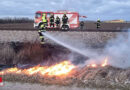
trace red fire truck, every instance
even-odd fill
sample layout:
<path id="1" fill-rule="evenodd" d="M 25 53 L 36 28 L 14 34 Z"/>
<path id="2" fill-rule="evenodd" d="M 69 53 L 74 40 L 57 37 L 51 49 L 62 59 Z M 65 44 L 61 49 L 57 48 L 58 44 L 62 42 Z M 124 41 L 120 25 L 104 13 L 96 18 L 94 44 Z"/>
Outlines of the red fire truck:
<path id="1" fill-rule="evenodd" d="M 71 12 L 66 10 L 61 10 L 63 11 L 60 10 L 56 12 L 47 12 L 37 11 L 35 14 L 34 26 L 35 28 L 39 27 L 42 23 L 42 14 L 45 13 L 47 18 L 48 22 L 47 28 L 50 28 L 49 22 L 50 24 L 49 19 L 50 15 L 53 14 L 54 14 L 55 19 L 57 16 L 60 18 L 60 23 L 61 21 L 60 26 L 61 30 L 62 28 L 62 18 L 65 12 L 68 18 L 67 30 L 68 29 L 74 29 L 79 27 L 79 17 L 83 17 L 86 18 L 86 16 L 80 16 L 79 13 L 75 12 Z M 55 27 L 53 28 L 56 28 L 56 24 Z"/>

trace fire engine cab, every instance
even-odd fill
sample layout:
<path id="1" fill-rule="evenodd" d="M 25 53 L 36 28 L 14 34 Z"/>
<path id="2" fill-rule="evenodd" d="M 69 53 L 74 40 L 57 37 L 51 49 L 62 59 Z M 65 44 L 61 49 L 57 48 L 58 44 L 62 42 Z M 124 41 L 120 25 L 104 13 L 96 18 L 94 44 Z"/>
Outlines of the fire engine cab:
<path id="1" fill-rule="evenodd" d="M 50 24 L 49 26 L 50 22 L 49 19 L 52 13 L 53 15 L 54 13 L 54 17 L 56 20 L 57 15 L 60 19 L 60 27 L 58 27 L 62 29 L 63 27 L 62 28 L 63 23 L 62 22 L 62 18 L 65 12 L 68 18 L 68 20 L 67 27 L 65 28 L 70 29 L 75 29 L 79 27 L 79 17 L 83 17 L 86 18 L 86 16 L 80 16 L 79 13 L 75 12 L 72 12 L 64 10 L 60 11 L 62 10 L 60 10 L 56 12 L 47 12 L 37 11 L 35 14 L 34 24 L 34 28 L 38 28 L 42 23 L 42 14 L 45 13 L 47 18 L 48 23 L 46 24 L 48 24 L 47 27 L 48 28 L 50 28 Z M 54 28 L 56 28 L 56 23 L 55 26 Z"/>

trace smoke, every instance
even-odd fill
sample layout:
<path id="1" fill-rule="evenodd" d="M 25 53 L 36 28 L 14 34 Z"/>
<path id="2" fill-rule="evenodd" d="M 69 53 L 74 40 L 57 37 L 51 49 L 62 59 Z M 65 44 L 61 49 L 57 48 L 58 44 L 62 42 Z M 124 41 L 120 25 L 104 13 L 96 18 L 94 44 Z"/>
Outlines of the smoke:
<path id="1" fill-rule="evenodd" d="M 69 58 L 73 63 L 77 65 L 82 66 L 94 63 L 96 64 L 100 64 L 104 61 L 107 56 L 108 60 L 108 64 L 111 66 L 121 68 L 129 68 L 130 66 L 130 54 L 129 56 L 130 50 L 129 48 L 130 44 L 130 33 L 127 33 L 126 37 L 125 35 L 120 35 L 115 38 L 116 39 L 109 40 L 105 47 L 106 48 L 102 48 L 103 51 L 97 49 L 93 49 L 89 47 L 86 47 L 82 40 L 81 40 L 77 38 L 76 39 L 69 37 L 65 35 L 64 36 L 62 35 L 63 36 L 58 35 L 54 35 L 50 33 L 45 33 L 48 35 L 54 38 L 55 38 L 56 42 L 58 41 L 58 45 L 59 44 L 65 47 L 67 46 L 68 49 L 72 50 L 72 52 L 69 56 Z"/>
<path id="2" fill-rule="evenodd" d="M 128 36 L 119 35 L 116 39 L 112 40 L 109 41 L 105 48 L 104 53 L 109 56 L 109 64 L 116 67 L 123 68 L 129 68 L 130 66 L 130 34 L 128 31 Z"/>
<path id="3" fill-rule="evenodd" d="M 72 51 L 68 58 L 70 58 L 68 59 L 72 61 L 71 62 L 77 65 L 83 66 L 85 65 L 85 61 L 89 59 L 89 57 L 93 58 L 99 55 L 98 54 L 96 51 L 92 51 L 90 48 L 86 48 L 86 46 L 81 39 L 77 38 L 74 36 L 72 38 L 72 35 L 67 36 L 62 34 L 58 34 L 54 35 L 55 34 L 47 32 L 42 34 L 44 35 L 48 38 L 51 39 L 51 43 L 53 40 L 54 42 L 59 44 L 71 50 Z"/>
<path id="4" fill-rule="evenodd" d="M 102 63 L 105 58 L 107 57 L 108 59 L 108 65 L 119 68 L 124 68 L 122 69 L 129 68 L 130 66 L 130 54 L 129 56 L 130 52 L 130 46 L 129 48 L 130 44 L 130 33 L 128 32 L 127 34 L 127 31 L 125 35 L 123 35 L 121 34 L 116 37 L 115 39 L 109 40 L 108 41 L 105 47 L 104 49 L 103 47 L 103 52 L 100 54 L 96 53 L 94 57 L 89 56 L 90 58 L 91 59 L 87 60 L 85 64 L 90 64 L 94 63 L 98 64 Z M 91 54 L 93 54 L 92 52 Z"/>

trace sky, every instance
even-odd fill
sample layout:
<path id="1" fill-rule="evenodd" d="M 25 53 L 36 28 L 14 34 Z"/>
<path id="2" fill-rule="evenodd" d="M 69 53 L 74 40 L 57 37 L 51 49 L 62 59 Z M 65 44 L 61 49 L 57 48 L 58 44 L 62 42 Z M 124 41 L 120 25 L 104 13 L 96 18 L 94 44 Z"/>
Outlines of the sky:
<path id="1" fill-rule="evenodd" d="M 108 20 L 123 19 L 127 21 L 130 21 L 130 0 L 0 0 L 0 17 L 26 17 L 33 18 L 35 14 L 35 12 L 40 10 L 43 11 L 51 11 L 64 10 L 75 11 L 80 13 L 80 15 L 84 15 L 88 17 L 86 20 L 97 20 L 99 17 L 102 20 Z"/>

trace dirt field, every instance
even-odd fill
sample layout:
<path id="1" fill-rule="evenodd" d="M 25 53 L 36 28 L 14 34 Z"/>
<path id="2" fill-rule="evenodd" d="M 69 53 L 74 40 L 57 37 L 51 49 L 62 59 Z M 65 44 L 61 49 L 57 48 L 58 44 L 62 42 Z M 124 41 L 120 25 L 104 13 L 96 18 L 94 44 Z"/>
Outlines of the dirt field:
<path id="1" fill-rule="evenodd" d="M 73 40 L 70 41 L 74 41 L 78 39 L 79 40 L 87 45 L 87 46 L 100 47 L 104 46 L 106 42 L 110 39 L 114 38 L 118 35 L 120 34 L 124 34 L 124 36 L 126 36 L 126 32 L 115 32 L 116 30 L 120 30 L 125 29 L 126 31 L 129 27 L 130 29 L 130 23 L 102 23 L 101 26 L 101 30 L 102 28 L 101 32 L 98 31 L 101 31 L 96 29 L 96 25 L 95 22 L 85 22 L 84 30 L 85 29 L 86 29 L 91 31 L 92 30 L 90 29 L 95 30 L 97 31 L 87 32 L 88 31 L 80 32 L 75 32 L 77 31 L 69 32 L 52 32 L 50 31 L 48 32 L 55 36 L 64 37 L 66 37 Z M 0 42 L 22 42 L 26 41 L 27 42 L 31 42 L 40 41 L 39 38 L 39 36 L 36 29 L 33 28 L 33 23 L 18 23 L 16 24 L 0 24 Z M 113 30 L 109 32 L 105 31 L 102 32 L 102 30 Z M 46 41 L 50 43 L 50 40 L 48 40 Z M 65 41 L 65 38 L 64 39 Z"/>
<path id="2" fill-rule="evenodd" d="M 59 39 L 64 42 L 73 43 L 79 43 L 79 41 L 87 46 L 96 47 L 102 47 L 106 44 L 108 40 L 115 38 L 119 35 L 121 35 L 119 34 L 126 36 L 126 38 L 128 33 L 126 32 L 59 32 L 55 31 L 57 32 L 52 32 L 48 31 L 48 33 L 58 39 Z M 6 42 L 37 42 L 35 41 L 40 42 L 40 39 L 37 31 L 19 31 L 15 30 L 11 31 L 12 30 L 6 31 L 8 30 L 3 30 L 1 31 L 0 29 L 0 41 L 1 43 Z M 52 44 L 56 43 L 52 41 L 46 37 L 45 38 L 46 42 L 49 43 L 54 43 Z"/>
<path id="3" fill-rule="evenodd" d="M 102 22 L 101 25 L 101 29 L 106 30 L 119 30 L 126 29 L 130 28 L 130 23 L 106 23 Z M 21 29 L 19 28 L 23 29 L 27 29 L 32 30 L 30 29 L 34 30 L 33 23 L 23 23 L 19 24 L 21 23 L 18 23 L 14 24 L 0 24 L 0 28 L 6 28 L 4 29 L 9 28 L 18 28 Z M 90 22 L 86 21 L 84 27 L 84 29 L 89 29 L 87 30 L 92 29 L 96 29 L 96 24 L 95 23 L 97 22 Z"/>
<path id="4" fill-rule="evenodd" d="M 27 30 L 27 28 L 31 29 L 35 29 L 33 27 L 33 23 L 17 23 L 13 24 L 0 24 L 0 28 L 10 29 L 8 28 L 12 29 L 10 28 L 15 28 L 18 29 L 16 28 L 22 29 L 26 28 Z"/>

